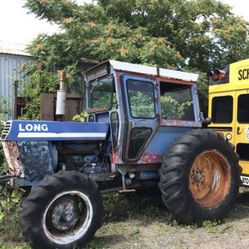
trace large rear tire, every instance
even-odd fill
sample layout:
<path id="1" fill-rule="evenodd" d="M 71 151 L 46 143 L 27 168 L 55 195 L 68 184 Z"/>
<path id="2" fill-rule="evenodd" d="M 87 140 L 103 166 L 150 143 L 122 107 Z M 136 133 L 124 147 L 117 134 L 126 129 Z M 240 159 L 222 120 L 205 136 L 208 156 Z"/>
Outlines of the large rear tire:
<path id="1" fill-rule="evenodd" d="M 96 183 L 79 172 L 75 171 L 70 172 L 62 171 L 57 174 L 46 176 L 42 182 L 38 185 L 33 187 L 29 195 L 23 204 L 23 210 L 21 219 L 22 231 L 24 238 L 31 244 L 33 248 L 56 248 L 60 249 L 75 248 L 81 247 L 87 243 L 94 235 L 97 229 L 101 226 L 103 215 L 103 208 L 102 197 Z"/>
<path id="2" fill-rule="evenodd" d="M 240 168 L 238 164 L 238 158 L 234 151 L 232 146 L 220 135 L 211 130 L 203 129 L 198 129 L 184 134 L 166 153 L 160 171 L 160 181 L 159 185 L 161 192 L 163 201 L 175 218 L 180 221 L 187 224 L 194 222 L 198 223 L 208 219 L 219 219 L 223 217 L 235 201 L 238 192 Z"/>

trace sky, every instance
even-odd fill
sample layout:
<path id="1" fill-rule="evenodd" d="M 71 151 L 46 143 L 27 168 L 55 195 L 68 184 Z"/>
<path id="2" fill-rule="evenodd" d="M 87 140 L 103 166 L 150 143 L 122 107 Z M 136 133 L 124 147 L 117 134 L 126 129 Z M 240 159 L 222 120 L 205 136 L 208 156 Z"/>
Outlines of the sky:
<path id="1" fill-rule="evenodd" d="M 0 43 L 11 45 L 12 44 L 16 46 L 23 47 L 27 44 L 31 42 L 38 34 L 43 33 L 51 34 L 55 32 L 59 32 L 58 27 L 47 22 L 46 21 L 37 19 L 33 14 L 27 14 L 28 10 L 23 7 L 25 0 L 0 0 Z M 244 18 L 249 21 L 249 0 L 219 0 L 222 2 L 229 4 L 234 9 L 232 9 L 235 14 Z M 92 2 L 92 0 L 76 0 L 80 4 L 84 2 Z"/>

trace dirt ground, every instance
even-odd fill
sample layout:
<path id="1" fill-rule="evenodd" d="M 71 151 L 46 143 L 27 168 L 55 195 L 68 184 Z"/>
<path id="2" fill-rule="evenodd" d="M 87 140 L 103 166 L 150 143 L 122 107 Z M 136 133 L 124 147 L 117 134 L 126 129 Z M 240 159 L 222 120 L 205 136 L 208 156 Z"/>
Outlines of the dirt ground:
<path id="1" fill-rule="evenodd" d="M 207 249 L 215 248 L 238 249 L 244 249 L 249 247 L 249 192 L 240 195 L 234 208 L 232 209 L 224 220 L 220 222 L 204 222 L 203 227 L 198 228 L 194 225 L 186 226 L 176 224 L 176 222 L 169 222 L 169 215 L 165 209 L 158 204 L 153 208 L 161 214 L 151 217 L 148 213 L 145 207 L 140 210 L 140 213 L 137 217 L 129 218 L 123 221 L 118 221 L 114 223 L 106 223 L 97 233 L 94 241 L 90 244 L 88 248 L 104 248 L 127 249 L 137 248 L 159 249 L 163 248 L 180 249 L 180 248 L 185 249 L 189 248 L 192 249 L 198 248 Z M 143 211 L 146 214 L 143 216 Z"/>
<path id="2" fill-rule="evenodd" d="M 138 194 L 134 193 L 126 194 L 115 194 L 110 197 L 105 197 L 105 202 L 106 214 L 103 226 L 97 232 L 94 239 L 85 247 L 88 249 L 98 249 L 102 248 L 123 249 L 159 249 L 163 248 L 176 249 L 200 249 L 222 248 L 231 249 L 245 249 L 249 247 L 249 192 L 243 192 L 239 197 L 233 209 L 227 215 L 223 221 L 205 221 L 202 227 L 197 227 L 193 224 L 188 226 L 180 225 L 171 219 L 169 214 L 161 201 L 160 196 L 154 195 L 148 196 L 144 194 Z M 5 249 L 9 248 L 22 249 L 30 248 L 22 240 L 20 234 L 9 240 L 9 236 L 0 230 L 0 248 Z"/>

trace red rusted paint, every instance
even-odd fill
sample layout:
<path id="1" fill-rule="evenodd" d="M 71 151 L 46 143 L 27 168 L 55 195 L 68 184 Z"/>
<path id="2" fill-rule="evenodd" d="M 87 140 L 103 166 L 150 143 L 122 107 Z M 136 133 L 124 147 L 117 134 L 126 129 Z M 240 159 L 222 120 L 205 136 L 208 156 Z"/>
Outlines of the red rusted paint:
<path id="1" fill-rule="evenodd" d="M 225 135 L 223 131 L 217 131 L 215 132 L 223 136 Z"/>
<path id="2" fill-rule="evenodd" d="M 131 75 L 139 77 L 146 77 L 147 79 L 148 75 L 151 79 L 158 79 L 162 84 L 164 83 L 168 83 L 179 84 L 186 85 L 190 86 L 196 83 L 195 81 L 189 81 L 178 79 L 167 77 L 159 76 L 156 74 L 141 73 L 130 71 L 125 71 L 115 69 L 116 74 L 117 72 L 122 73 L 122 72 L 129 73 Z"/>
<path id="3" fill-rule="evenodd" d="M 117 140 L 117 142 L 116 149 L 114 150 L 113 146 L 112 148 L 112 152 L 113 151 L 116 151 L 112 153 L 112 162 L 116 164 L 119 162 L 118 157 L 119 150 L 120 146 L 120 140 Z"/>
<path id="4" fill-rule="evenodd" d="M 91 113 L 106 112 L 110 111 L 106 108 L 90 108 L 92 109 L 88 109 L 87 112 L 88 113 L 90 114 Z"/>
<path id="5" fill-rule="evenodd" d="M 19 149 L 16 142 L 8 141 L 7 144 L 7 151 L 8 149 L 7 156 L 7 160 L 9 165 L 9 169 L 11 173 L 17 176 L 20 176 L 22 173 L 22 168 L 23 166 L 19 158 L 20 158 L 20 154 Z"/>
<path id="6" fill-rule="evenodd" d="M 119 94 L 121 93 L 121 82 L 120 75 L 118 71 L 115 71 L 115 75 L 117 88 L 116 91 L 120 93 Z"/>
<path id="7" fill-rule="evenodd" d="M 112 159 L 113 163 L 118 164 L 118 152 L 114 153 L 112 153 Z"/>
<path id="8" fill-rule="evenodd" d="M 139 161 L 141 163 L 161 163 L 162 159 L 162 156 L 159 154 L 155 154 L 148 152 L 144 152 Z"/>
<path id="9" fill-rule="evenodd" d="M 191 121 L 177 120 L 170 120 L 162 119 L 161 117 L 160 121 L 160 125 L 163 126 L 180 126 L 191 127 L 195 127 L 197 126 L 195 121 Z"/>

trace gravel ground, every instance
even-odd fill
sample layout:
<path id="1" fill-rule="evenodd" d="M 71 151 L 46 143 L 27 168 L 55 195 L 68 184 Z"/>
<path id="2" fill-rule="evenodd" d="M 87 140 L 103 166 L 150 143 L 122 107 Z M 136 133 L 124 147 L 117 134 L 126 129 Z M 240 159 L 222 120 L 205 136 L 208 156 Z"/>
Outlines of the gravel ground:
<path id="1" fill-rule="evenodd" d="M 240 195 L 234 207 L 223 221 L 205 221 L 202 227 L 197 227 L 193 224 L 188 226 L 180 225 L 175 222 L 170 220 L 170 216 L 166 209 L 163 205 L 158 195 L 154 195 L 149 196 L 142 194 L 127 194 L 123 195 L 115 194 L 111 197 L 105 197 L 106 214 L 103 226 L 97 232 L 94 238 L 86 247 L 88 249 L 112 248 L 113 249 L 155 249 L 167 248 L 172 249 L 193 249 L 197 248 L 208 249 L 214 248 L 235 249 L 247 249 L 249 245 L 249 192 L 245 192 Z M 20 233 L 8 239 L 9 236 L 2 230 L 0 237 L 0 248 L 5 249 L 9 248 L 24 249 L 29 248 L 21 239 Z"/>
<path id="2" fill-rule="evenodd" d="M 245 249 L 249 247 L 249 193 L 242 193 L 239 197 L 235 206 L 223 221 L 216 222 L 205 221 L 202 227 L 197 227 L 194 225 L 186 226 L 180 225 L 175 222 L 169 222 L 169 215 L 166 209 L 159 204 L 160 200 L 156 201 L 156 205 L 151 210 L 155 209 L 156 215 L 149 215 L 147 207 L 141 208 L 139 215 L 127 219 L 114 222 L 106 222 L 102 228 L 97 232 L 94 240 L 89 244 L 87 248 L 100 248 L 131 249 L 135 248 L 138 249 L 142 248 L 155 249 L 167 248 L 178 249 L 193 249 L 197 248 L 208 249 L 212 248 L 237 249 Z"/>

